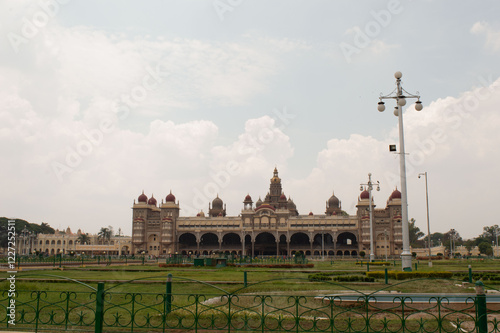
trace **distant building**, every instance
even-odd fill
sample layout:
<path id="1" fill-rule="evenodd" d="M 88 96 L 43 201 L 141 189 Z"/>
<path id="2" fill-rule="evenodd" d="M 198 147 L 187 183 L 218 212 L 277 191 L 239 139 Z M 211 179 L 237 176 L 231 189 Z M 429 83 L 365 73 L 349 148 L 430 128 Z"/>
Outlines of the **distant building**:
<path id="1" fill-rule="evenodd" d="M 131 253 L 131 236 L 112 236 L 109 241 L 103 241 L 99 239 L 97 235 L 89 235 L 89 241 L 81 245 L 79 238 L 82 233 L 79 229 L 77 233 L 73 233 L 69 227 L 64 231 L 56 230 L 55 234 L 41 234 L 31 237 L 26 237 L 20 233 L 17 244 L 19 254 L 28 254 L 38 252 L 48 255 L 63 254 L 78 254 L 95 255 L 99 254 L 120 255 L 126 255 Z"/>
<path id="2" fill-rule="evenodd" d="M 200 212 L 197 216 L 187 217 L 179 216 L 180 205 L 171 191 L 159 205 L 154 197 L 148 198 L 143 192 L 132 205 L 132 252 L 160 256 L 165 256 L 176 253 L 183 254 L 206 255 L 217 252 L 231 253 L 242 255 L 282 255 L 287 256 L 302 251 L 305 255 L 346 256 L 357 256 L 362 250 L 368 255 L 370 250 L 369 205 L 369 194 L 367 190 L 362 191 L 358 199 L 356 215 L 349 215 L 342 211 L 340 201 L 334 194 L 327 200 L 324 214 L 316 215 L 311 212 L 305 215 L 300 215 L 294 201 L 283 193 L 281 181 L 275 168 L 268 193 L 264 197 L 263 201 L 259 198 L 255 204 L 249 194 L 243 200 L 243 207 L 239 216 L 226 216 L 226 207 L 222 199 L 217 196 L 208 207 L 208 213 Z M 402 250 L 401 194 L 397 189 L 392 192 L 384 209 L 374 209 L 374 251 L 377 256 L 398 255 Z"/>

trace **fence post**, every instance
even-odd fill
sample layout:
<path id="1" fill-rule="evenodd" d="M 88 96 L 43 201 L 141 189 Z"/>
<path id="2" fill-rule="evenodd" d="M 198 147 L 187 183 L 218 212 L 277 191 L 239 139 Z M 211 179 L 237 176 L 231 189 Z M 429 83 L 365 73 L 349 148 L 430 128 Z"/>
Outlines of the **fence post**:
<path id="1" fill-rule="evenodd" d="M 487 333 L 487 317 L 486 296 L 484 290 L 484 284 L 480 281 L 475 282 L 476 295 L 477 293 L 476 300 L 476 325 L 478 333 Z"/>
<path id="2" fill-rule="evenodd" d="M 246 271 L 242 272 L 244 273 L 244 287 L 247 287 L 247 272 Z"/>
<path id="3" fill-rule="evenodd" d="M 95 323 L 95 333 L 102 333 L 103 326 L 104 306 L 104 282 L 99 282 L 97 287 L 96 298 L 96 302 Z"/>
<path id="4" fill-rule="evenodd" d="M 367 272 L 371 271 L 370 270 L 369 262 L 367 260 Z"/>
<path id="5" fill-rule="evenodd" d="M 468 265 L 468 271 L 469 283 L 472 283 L 472 270 L 471 265 Z"/>
<path id="6" fill-rule="evenodd" d="M 143 254 L 142 259 L 142 265 L 144 265 L 145 258 Z"/>
<path id="7" fill-rule="evenodd" d="M 418 262 L 415 262 L 415 271 L 418 271 Z"/>
<path id="8" fill-rule="evenodd" d="M 171 312 L 172 296 L 172 275 L 170 272 L 167 276 L 166 291 L 166 302 L 165 315 L 166 315 Z"/>
<path id="9" fill-rule="evenodd" d="M 59 268 L 63 267 L 62 266 L 62 253 L 59 257 Z"/>
<path id="10" fill-rule="evenodd" d="M 385 284 L 388 284 L 388 269 L 386 268 L 384 268 L 385 282 Z"/>

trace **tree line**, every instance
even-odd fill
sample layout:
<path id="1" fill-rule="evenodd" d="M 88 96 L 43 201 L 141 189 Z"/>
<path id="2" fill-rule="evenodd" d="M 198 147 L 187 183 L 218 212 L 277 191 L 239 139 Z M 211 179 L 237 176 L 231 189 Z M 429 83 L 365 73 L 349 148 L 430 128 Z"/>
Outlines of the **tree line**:
<path id="1" fill-rule="evenodd" d="M 451 229 L 445 233 L 435 232 L 430 235 L 431 246 L 438 246 L 442 244 L 449 253 L 452 247 L 463 246 L 470 252 L 477 246 L 481 254 L 489 255 L 493 255 L 493 244 L 497 246 L 497 235 L 500 236 L 500 230 L 499 226 L 495 224 L 495 225 L 483 227 L 483 232 L 477 237 L 470 239 L 463 239 L 456 229 Z M 412 218 L 409 223 L 409 227 L 410 245 L 414 248 L 424 248 L 428 247 L 428 236 L 421 231 L 415 224 L 416 220 Z"/>

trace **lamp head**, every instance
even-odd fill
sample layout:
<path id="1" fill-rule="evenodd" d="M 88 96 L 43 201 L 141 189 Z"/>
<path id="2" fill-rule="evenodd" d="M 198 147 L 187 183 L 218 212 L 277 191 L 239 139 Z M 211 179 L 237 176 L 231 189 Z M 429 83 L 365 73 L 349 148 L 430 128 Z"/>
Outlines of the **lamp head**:
<path id="1" fill-rule="evenodd" d="M 382 101 L 381 100 L 378 104 L 378 108 L 377 106 L 379 112 L 383 112 L 385 109 L 385 103 Z"/>
<path id="2" fill-rule="evenodd" d="M 417 111 L 421 111 L 423 108 L 422 103 L 419 99 L 415 104 L 415 110 Z"/>
<path id="3" fill-rule="evenodd" d="M 401 79 L 402 75 L 403 74 L 399 71 L 397 71 L 396 73 L 395 71 L 394 77 L 397 79 Z"/>
<path id="4" fill-rule="evenodd" d="M 394 112 L 394 114 L 397 118 L 399 116 L 399 112 L 398 107 L 395 107 Z"/>

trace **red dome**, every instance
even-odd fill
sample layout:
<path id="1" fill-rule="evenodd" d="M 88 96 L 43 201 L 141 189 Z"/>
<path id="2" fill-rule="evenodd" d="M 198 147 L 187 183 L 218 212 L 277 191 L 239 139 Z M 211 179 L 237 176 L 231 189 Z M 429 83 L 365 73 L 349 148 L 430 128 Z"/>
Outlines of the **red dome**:
<path id="1" fill-rule="evenodd" d="M 286 200 L 287 199 L 285 194 L 284 193 L 280 196 L 280 200 Z"/>
<path id="2" fill-rule="evenodd" d="M 166 202 L 175 202 L 175 198 L 176 199 L 174 195 L 173 195 L 171 191 L 170 192 L 166 197 Z"/>
<path id="3" fill-rule="evenodd" d="M 156 207 L 157 201 L 153 196 L 152 194 L 152 197 L 148 200 L 148 204 L 151 205 L 155 205 Z"/>
<path id="4" fill-rule="evenodd" d="M 313 212 L 309 212 L 310 217 L 312 214 L 313 216 Z"/>
<path id="5" fill-rule="evenodd" d="M 252 199 L 250 195 L 248 193 L 244 200 L 247 201 L 252 201 Z"/>
<path id="6" fill-rule="evenodd" d="M 361 191 L 360 198 L 361 199 L 369 199 L 369 192 L 365 189 L 362 193 Z"/>
<path id="7" fill-rule="evenodd" d="M 142 193 L 138 198 L 138 202 L 140 202 L 147 203 L 148 199 L 148 198 L 144 193 L 143 191 Z"/>
<path id="8" fill-rule="evenodd" d="M 392 193 L 390 197 L 390 199 L 401 199 L 401 192 L 396 188 Z"/>

